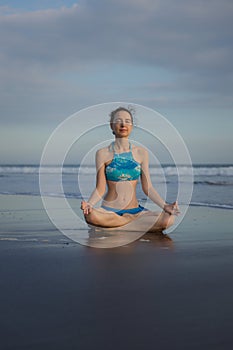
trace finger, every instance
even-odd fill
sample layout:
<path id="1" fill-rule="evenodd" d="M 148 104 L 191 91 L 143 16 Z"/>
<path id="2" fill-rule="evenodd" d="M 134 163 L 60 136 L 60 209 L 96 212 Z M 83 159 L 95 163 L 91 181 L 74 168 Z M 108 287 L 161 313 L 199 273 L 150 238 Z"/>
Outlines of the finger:
<path id="1" fill-rule="evenodd" d="M 85 214 L 87 215 L 91 212 L 91 208 L 89 207 L 88 206 L 85 210 Z"/>

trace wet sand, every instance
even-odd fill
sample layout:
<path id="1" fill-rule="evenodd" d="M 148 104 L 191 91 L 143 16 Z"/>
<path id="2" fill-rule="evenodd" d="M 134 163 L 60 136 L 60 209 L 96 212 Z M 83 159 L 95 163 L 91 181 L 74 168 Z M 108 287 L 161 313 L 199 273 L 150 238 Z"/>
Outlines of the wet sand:
<path id="1" fill-rule="evenodd" d="M 182 223 L 169 235 L 147 235 L 135 242 L 118 248 L 106 249 L 95 249 L 75 243 L 55 229 L 43 210 L 39 197 L 13 196 L 0 196 L 1 227 L 0 232 L 0 272 L 1 310 L 0 317 L 1 349 L 29 350 L 48 349 L 129 349 L 230 349 L 233 345 L 232 329 L 233 325 L 233 279 L 232 274 L 233 250 L 232 210 L 191 207 Z"/>

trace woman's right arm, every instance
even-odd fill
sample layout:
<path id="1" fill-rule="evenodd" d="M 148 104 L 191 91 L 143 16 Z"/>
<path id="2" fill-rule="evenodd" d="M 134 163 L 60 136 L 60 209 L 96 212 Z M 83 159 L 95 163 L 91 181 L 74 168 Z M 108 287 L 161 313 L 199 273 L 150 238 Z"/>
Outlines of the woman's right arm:
<path id="1" fill-rule="evenodd" d="M 100 200 L 101 200 L 106 190 L 106 184 L 105 169 L 105 165 L 103 153 L 103 150 L 98 150 L 96 153 L 96 186 L 90 197 L 87 202 L 83 201 L 81 203 L 81 210 L 82 208 L 84 214 L 88 214 L 92 211 L 92 207 Z"/>

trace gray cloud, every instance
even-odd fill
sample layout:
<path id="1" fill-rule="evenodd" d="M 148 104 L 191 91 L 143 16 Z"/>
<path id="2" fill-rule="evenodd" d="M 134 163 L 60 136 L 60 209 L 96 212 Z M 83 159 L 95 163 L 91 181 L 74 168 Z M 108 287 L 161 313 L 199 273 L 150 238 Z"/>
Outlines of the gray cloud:
<path id="1" fill-rule="evenodd" d="M 187 92 L 207 95 L 207 104 L 211 94 L 221 107 L 226 101 L 231 106 L 231 93 L 233 85 L 233 45 L 232 31 L 233 5 L 232 0 L 208 0 L 204 1 L 170 0 L 163 1 L 145 0 L 121 0 L 117 1 L 103 0 L 91 1 L 80 1 L 78 5 L 68 8 L 16 13 L 12 11 L 7 14 L 0 14 L 0 41 L 1 111 L 1 118 L 9 118 L 17 112 L 31 117 L 33 107 L 36 115 L 46 109 L 46 115 L 56 114 L 56 109 L 63 112 L 68 105 L 83 105 L 110 98 L 108 94 L 102 94 L 93 87 L 91 81 L 85 85 L 79 78 L 81 73 L 90 69 L 104 63 L 108 64 L 107 76 L 115 64 L 126 64 L 156 67 L 178 73 L 174 86 L 170 86 L 170 93 Z M 163 95 L 165 92 L 164 83 L 160 80 L 154 91 L 151 87 L 151 94 L 155 91 Z M 68 72 L 73 72 L 76 81 L 72 83 L 64 78 Z M 29 110 L 25 107 L 28 101 Z M 141 86 L 142 92 L 147 90 Z M 98 86 L 102 86 L 101 79 Z"/>
<path id="2" fill-rule="evenodd" d="M 12 60 L 17 59 L 17 63 L 42 64 L 47 64 L 57 68 L 71 62 L 76 65 L 85 61 L 95 62 L 101 60 L 122 62 L 131 61 L 139 63 L 156 64 L 171 68 L 204 70 L 215 69 L 232 70 L 232 27 L 233 3 L 227 0 L 219 1 L 211 0 L 190 2 L 185 0 L 179 1 L 127 1 L 100 1 L 83 2 L 69 9 L 47 10 L 2 16 L 0 25 L 1 33 L 1 44 L 6 58 Z"/>

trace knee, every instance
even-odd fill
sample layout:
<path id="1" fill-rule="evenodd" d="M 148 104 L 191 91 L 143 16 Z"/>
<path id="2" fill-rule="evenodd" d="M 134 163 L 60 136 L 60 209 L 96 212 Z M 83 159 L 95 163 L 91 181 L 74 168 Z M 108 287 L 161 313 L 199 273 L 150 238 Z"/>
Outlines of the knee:
<path id="1" fill-rule="evenodd" d="M 174 215 L 170 215 L 167 222 L 167 227 L 165 228 L 168 228 L 172 226 L 174 224 L 175 220 L 175 216 Z"/>
<path id="2" fill-rule="evenodd" d="M 99 225 L 99 221 L 96 214 L 94 210 L 92 212 L 86 215 L 84 215 L 85 219 L 88 224 Z"/>
<path id="3" fill-rule="evenodd" d="M 160 224 L 163 229 L 164 230 L 170 227 L 174 224 L 175 220 L 175 219 L 174 215 L 171 215 L 167 213 L 166 213 L 162 216 Z"/>

